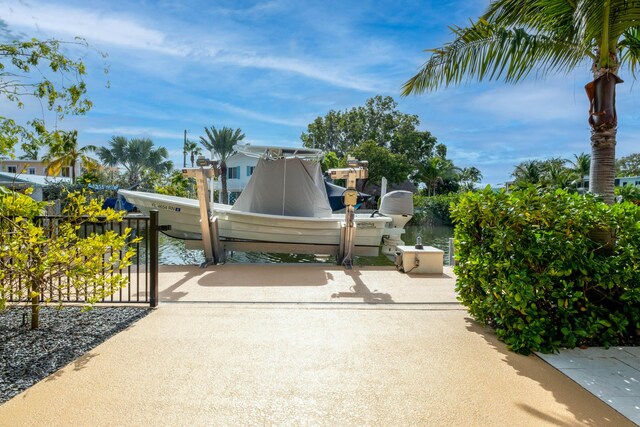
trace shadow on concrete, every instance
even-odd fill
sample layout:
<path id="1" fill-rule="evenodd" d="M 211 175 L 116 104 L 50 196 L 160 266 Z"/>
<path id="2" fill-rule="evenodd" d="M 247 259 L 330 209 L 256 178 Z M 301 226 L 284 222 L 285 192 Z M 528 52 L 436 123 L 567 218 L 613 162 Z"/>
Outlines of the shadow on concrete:
<path id="1" fill-rule="evenodd" d="M 426 278 L 447 279 L 455 279 L 455 276 L 449 275 L 445 273 L 439 274 L 423 274 L 411 273 L 407 273 L 406 276 L 412 278 Z"/>
<path id="2" fill-rule="evenodd" d="M 160 301 L 176 301 L 181 299 L 188 295 L 188 292 L 179 290 L 180 287 L 191 280 L 195 280 L 196 277 L 201 276 L 207 273 L 207 270 L 196 267 L 188 266 L 190 267 L 182 266 L 164 266 L 161 270 L 162 273 L 172 273 L 171 276 L 173 280 L 178 274 L 183 273 L 184 275 L 179 279 L 166 288 L 162 274 L 160 279 L 158 297 Z"/>
<path id="3" fill-rule="evenodd" d="M 334 276 L 323 267 L 295 266 L 286 265 L 286 271 L 282 270 L 283 267 L 276 264 L 266 264 L 258 265 L 244 264 L 242 265 L 226 265 L 222 268 L 212 267 L 206 270 L 204 275 L 198 280 L 197 285 L 205 287 L 285 287 L 289 286 L 300 287 L 309 287 L 326 286 Z"/>
<path id="4" fill-rule="evenodd" d="M 602 405 L 602 412 L 616 412 L 614 410 L 560 372 L 535 355 L 524 356 L 508 350 L 507 346 L 499 340 L 492 329 L 481 325 L 471 318 L 466 318 L 467 330 L 480 336 L 493 348 L 504 356 L 503 360 L 516 371 L 518 375 L 531 379 L 553 394 L 556 401 L 564 405 L 580 422 L 579 426 L 620 426 L 620 421 L 611 419 L 604 416 L 597 418 L 592 417 L 593 412 L 585 415 L 579 408 L 584 407 L 584 399 L 591 398 L 594 405 Z M 522 410 L 538 418 L 541 425 L 573 426 L 577 425 L 541 412 L 524 401 L 517 406 Z M 633 426 L 630 420 L 628 425 Z"/>
<path id="5" fill-rule="evenodd" d="M 360 277 L 360 272 L 357 270 L 348 270 L 345 274 L 353 280 L 354 284 L 351 288 L 353 292 L 340 292 L 332 294 L 331 298 L 352 298 L 361 299 L 366 303 L 392 303 L 394 302 L 390 294 L 386 293 L 381 293 L 374 291 L 372 292 L 364 283 Z"/>

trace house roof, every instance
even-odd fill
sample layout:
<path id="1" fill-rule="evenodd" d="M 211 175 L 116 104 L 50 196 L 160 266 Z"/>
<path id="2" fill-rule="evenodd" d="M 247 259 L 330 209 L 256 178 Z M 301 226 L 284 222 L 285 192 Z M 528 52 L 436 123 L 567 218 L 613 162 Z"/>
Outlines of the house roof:
<path id="1" fill-rule="evenodd" d="M 5 186 L 11 186 L 17 184 L 25 184 L 37 187 L 42 187 L 50 184 L 59 183 L 71 183 L 71 178 L 61 177 L 51 177 L 35 175 L 23 174 L 18 175 L 0 172 L 0 185 Z"/>

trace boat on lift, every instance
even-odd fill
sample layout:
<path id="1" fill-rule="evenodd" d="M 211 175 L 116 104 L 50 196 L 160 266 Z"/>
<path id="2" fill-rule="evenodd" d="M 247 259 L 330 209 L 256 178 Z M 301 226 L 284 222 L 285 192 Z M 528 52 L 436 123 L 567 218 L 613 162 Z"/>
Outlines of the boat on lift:
<path id="1" fill-rule="evenodd" d="M 260 157 L 248 184 L 234 204 L 230 205 L 209 202 L 206 193 L 200 197 L 208 206 L 207 215 L 216 219 L 217 235 L 221 243 L 234 250 L 251 250 L 267 252 L 334 253 L 334 249 L 340 245 L 345 224 L 349 219 L 343 214 L 334 214 L 329 203 L 319 163 L 308 158 L 319 158 L 320 150 L 294 148 L 243 146 L 243 153 Z M 351 213 L 351 223 L 354 230 L 353 247 L 354 255 L 367 256 L 377 256 L 382 243 L 384 253 L 391 256 L 395 253 L 395 247 L 403 244 L 401 238 L 406 223 L 411 219 L 413 212 L 412 193 L 405 191 L 394 191 L 383 196 L 379 210 L 373 213 Z M 171 229 L 163 232 L 171 237 L 197 241 L 202 239 L 203 230 L 201 221 L 203 214 L 199 200 L 139 191 L 119 190 L 119 194 L 145 214 L 154 209 L 159 211 L 159 220 L 161 225 L 170 225 Z M 344 177 L 359 170 L 362 177 L 366 176 L 366 167 L 360 165 L 342 170 Z M 208 170 L 204 168 L 184 170 L 185 175 L 192 177 L 194 172 L 204 173 Z"/>

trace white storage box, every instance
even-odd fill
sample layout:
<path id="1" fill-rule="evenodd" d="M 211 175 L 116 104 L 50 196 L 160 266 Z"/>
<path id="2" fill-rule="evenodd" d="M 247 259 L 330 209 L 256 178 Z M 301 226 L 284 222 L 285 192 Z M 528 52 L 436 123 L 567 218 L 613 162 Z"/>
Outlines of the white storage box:
<path id="1" fill-rule="evenodd" d="M 444 262 L 444 251 L 430 246 L 425 246 L 421 249 L 418 249 L 413 246 L 398 246 L 395 264 L 398 269 L 406 273 L 427 274 L 442 274 Z"/>

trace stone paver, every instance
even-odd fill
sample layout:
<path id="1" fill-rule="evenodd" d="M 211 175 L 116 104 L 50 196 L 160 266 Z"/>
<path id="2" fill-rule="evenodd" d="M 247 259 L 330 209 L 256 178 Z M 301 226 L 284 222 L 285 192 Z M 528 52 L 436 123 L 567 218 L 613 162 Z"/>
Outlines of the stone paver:
<path id="1" fill-rule="evenodd" d="M 636 423 L 640 426 L 640 348 L 634 347 L 615 347 L 610 349 L 596 348 L 563 350 L 556 354 L 539 354 L 540 357 L 596 396 Z"/>

